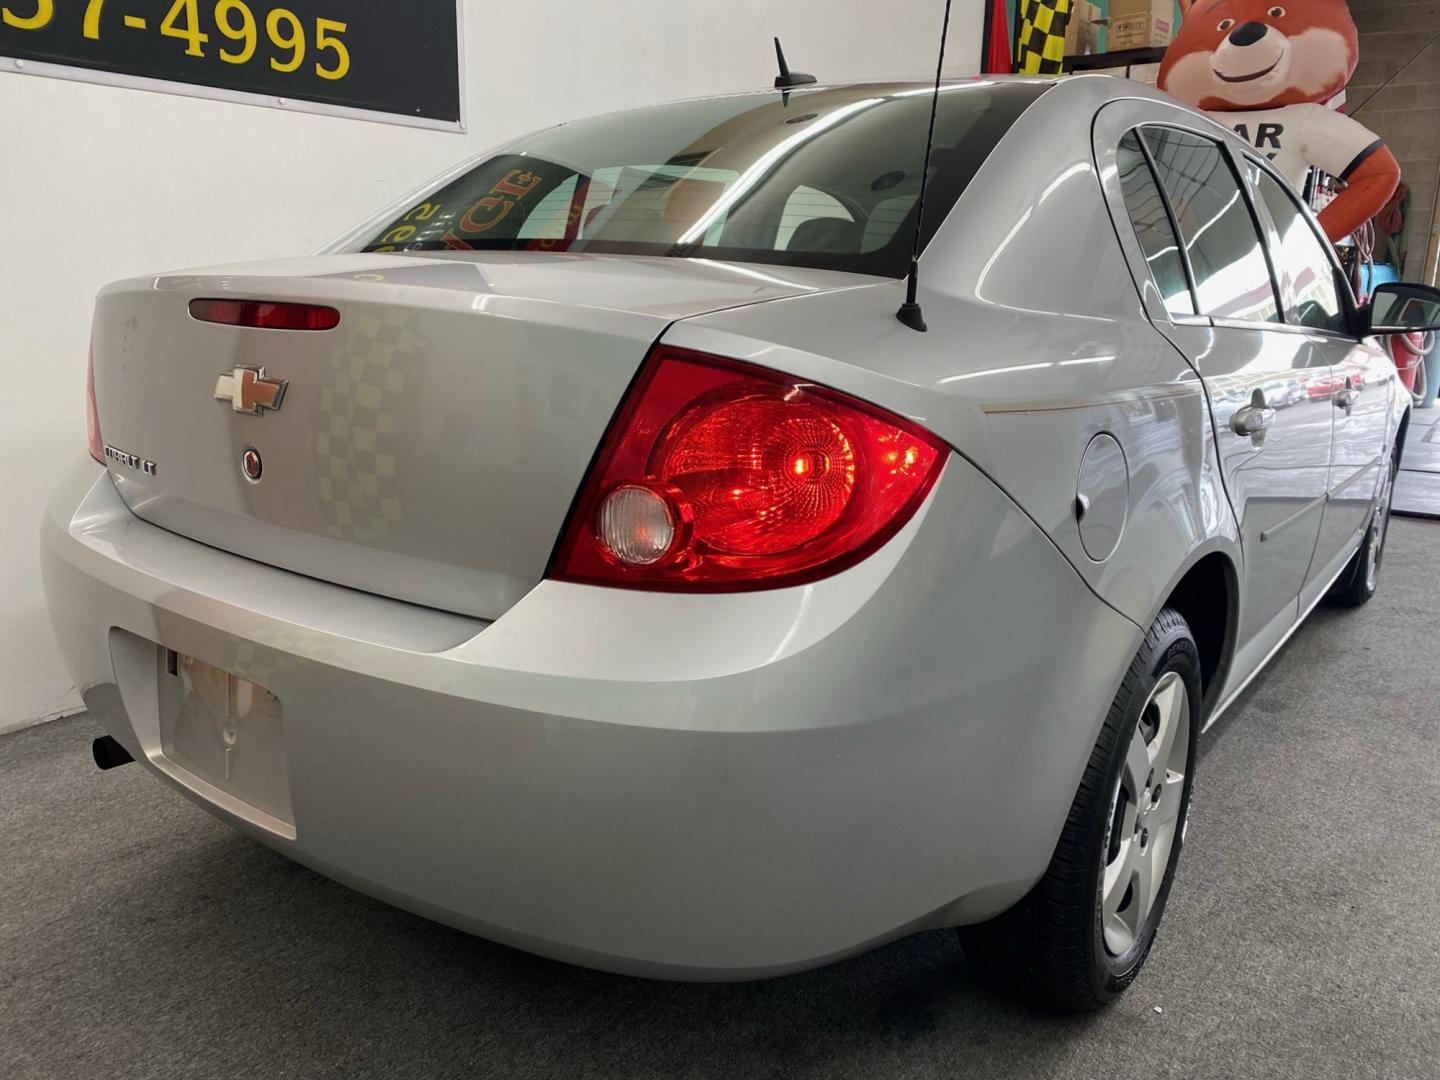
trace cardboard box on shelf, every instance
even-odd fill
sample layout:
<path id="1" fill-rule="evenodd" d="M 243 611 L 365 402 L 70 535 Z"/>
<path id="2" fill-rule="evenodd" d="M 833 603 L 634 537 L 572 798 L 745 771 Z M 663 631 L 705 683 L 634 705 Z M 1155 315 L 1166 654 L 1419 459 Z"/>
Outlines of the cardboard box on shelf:
<path id="1" fill-rule="evenodd" d="M 1065 56 L 1087 55 L 1099 51 L 1099 30 L 1103 24 L 1100 7 L 1086 0 L 1075 0 L 1067 27 L 1065 45 Z"/>
<path id="2" fill-rule="evenodd" d="M 1107 51 L 1169 45 L 1175 30 L 1175 0 L 1109 0 Z"/>

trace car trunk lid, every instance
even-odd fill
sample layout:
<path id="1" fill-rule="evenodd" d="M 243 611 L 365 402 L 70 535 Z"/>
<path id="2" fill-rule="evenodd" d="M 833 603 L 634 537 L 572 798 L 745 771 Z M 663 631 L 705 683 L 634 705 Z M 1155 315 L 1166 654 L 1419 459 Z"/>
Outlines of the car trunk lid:
<path id="1" fill-rule="evenodd" d="M 603 431 L 651 345 L 671 321 L 720 309 L 872 282 L 870 278 L 825 271 L 675 259 L 506 252 L 328 256 L 224 267 L 121 282 L 104 289 L 97 302 L 93 339 L 98 414 L 116 488 L 135 514 L 164 528 L 251 559 L 388 596 L 493 620 L 538 582 Z M 188 312 L 191 300 L 217 298 L 322 305 L 339 311 L 339 326 L 323 331 L 259 329 L 197 320 Z M 256 412 L 237 410 L 236 384 L 263 380 L 241 403 L 279 405 Z M 260 463 L 259 480 L 246 476 L 245 460 Z"/>

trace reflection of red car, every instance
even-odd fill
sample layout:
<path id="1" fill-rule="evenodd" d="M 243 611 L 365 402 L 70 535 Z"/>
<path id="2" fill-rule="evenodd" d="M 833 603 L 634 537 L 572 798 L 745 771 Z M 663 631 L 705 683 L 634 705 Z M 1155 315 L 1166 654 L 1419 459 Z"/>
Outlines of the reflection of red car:
<path id="1" fill-rule="evenodd" d="M 1307 382 L 1306 391 L 1308 397 L 1312 399 L 1327 397 L 1345 387 L 1345 376 L 1336 374 L 1332 371 L 1317 372 L 1314 377 Z"/>

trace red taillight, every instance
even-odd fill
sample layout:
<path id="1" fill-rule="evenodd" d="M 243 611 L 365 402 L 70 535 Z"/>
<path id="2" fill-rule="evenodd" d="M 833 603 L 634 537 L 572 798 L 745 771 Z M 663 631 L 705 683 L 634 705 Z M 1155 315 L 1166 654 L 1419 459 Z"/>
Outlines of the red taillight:
<path id="1" fill-rule="evenodd" d="M 934 433 L 848 395 L 744 363 L 681 349 L 657 346 L 606 437 L 556 553 L 551 575 L 561 580 L 678 591 L 724 591 L 774 587 L 813 581 L 855 564 L 891 538 L 921 503 L 943 467 L 947 447 Z"/>
<path id="2" fill-rule="evenodd" d="M 103 442 L 99 424 L 94 379 L 93 343 L 92 343 L 87 364 L 86 403 L 87 410 L 86 415 L 89 453 L 97 461 L 103 464 L 106 462 Z"/>
<path id="3" fill-rule="evenodd" d="M 339 311 L 332 307 L 300 303 L 201 298 L 190 300 L 189 315 L 198 320 L 236 326 L 281 330 L 329 330 L 337 326 L 340 320 Z"/>

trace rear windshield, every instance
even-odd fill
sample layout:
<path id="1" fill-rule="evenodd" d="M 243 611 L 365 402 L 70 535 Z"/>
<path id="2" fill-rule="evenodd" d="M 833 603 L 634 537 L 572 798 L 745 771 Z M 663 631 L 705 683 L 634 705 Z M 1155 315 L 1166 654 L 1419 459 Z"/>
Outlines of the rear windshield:
<path id="1" fill-rule="evenodd" d="M 475 164 L 374 233 L 359 249 L 370 252 L 442 250 L 583 252 L 713 258 L 904 276 L 910 255 L 932 93 L 912 85 L 866 85 L 779 94 L 775 91 L 682 102 L 601 116 L 542 131 Z M 942 87 L 922 240 L 927 242 L 996 143 L 1048 84 L 972 82 Z"/>

